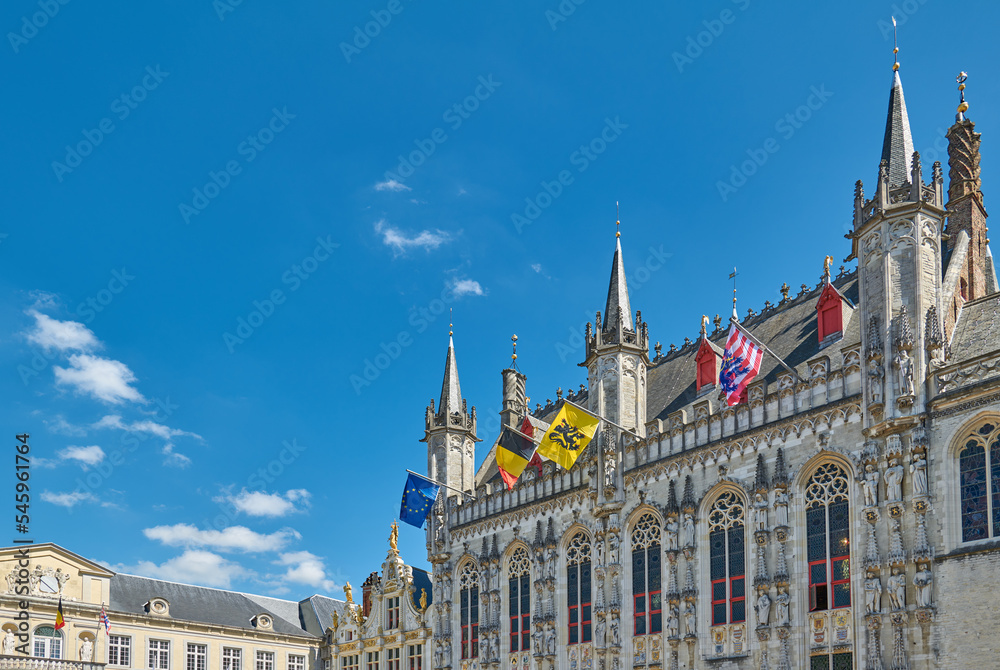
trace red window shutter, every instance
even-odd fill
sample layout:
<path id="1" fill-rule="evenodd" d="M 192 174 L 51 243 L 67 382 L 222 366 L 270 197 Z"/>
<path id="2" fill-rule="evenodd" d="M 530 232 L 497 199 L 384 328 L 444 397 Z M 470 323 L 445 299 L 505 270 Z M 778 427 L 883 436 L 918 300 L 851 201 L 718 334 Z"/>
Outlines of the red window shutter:
<path id="1" fill-rule="evenodd" d="M 820 341 L 824 340 L 827 336 L 842 332 L 843 328 L 842 299 L 841 294 L 830 284 L 826 285 L 817 303 L 818 335 Z"/>
<path id="2" fill-rule="evenodd" d="M 700 391 L 702 387 L 716 384 L 718 379 L 717 358 L 716 354 L 707 341 L 703 339 L 696 357 L 696 391 Z"/>

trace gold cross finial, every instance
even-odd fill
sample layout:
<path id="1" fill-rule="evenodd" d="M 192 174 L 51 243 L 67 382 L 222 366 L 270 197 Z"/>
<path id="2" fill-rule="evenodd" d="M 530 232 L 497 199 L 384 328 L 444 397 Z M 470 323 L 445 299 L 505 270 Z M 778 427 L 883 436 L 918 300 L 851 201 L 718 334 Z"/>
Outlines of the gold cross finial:
<path id="1" fill-rule="evenodd" d="M 450 319 L 449 328 L 449 336 L 453 336 L 453 308 L 449 308 L 449 321 Z"/>
<path id="2" fill-rule="evenodd" d="M 898 26 L 894 17 L 892 17 L 892 21 L 894 30 L 894 61 L 893 70 L 897 72 L 900 66 L 898 59 L 898 55 L 899 49 L 898 50 L 897 32 L 896 28 Z"/>
<path id="3" fill-rule="evenodd" d="M 620 210 L 619 203 L 620 202 L 616 201 L 616 238 L 620 238 Z"/>
<path id="4" fill-rule="evenodd" d="M 968 110 L 969 106 L 965 99 L 964 91 L 966 87 L 967 73 L 963 71 L 955 78 L 959 85 L 958 88 L 960 92 L 960 103 L 957 109 L 958 113 L 958 120 L 964 120 L 964 113 Z"/>

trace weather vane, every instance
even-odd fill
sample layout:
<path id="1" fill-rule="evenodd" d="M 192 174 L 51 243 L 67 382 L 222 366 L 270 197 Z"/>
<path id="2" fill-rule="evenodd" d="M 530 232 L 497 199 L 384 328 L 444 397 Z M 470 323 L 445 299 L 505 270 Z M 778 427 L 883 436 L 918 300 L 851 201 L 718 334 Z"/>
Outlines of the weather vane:
<path id="1" fill-rule="evenodd" d="M 898 71 L 900 65 L 898 61 L 898 56 L 899 48 L 898 50 L 897 29 L 897 24 L 895 19 L 893 15 L 892 20 L 894 31 L 894 61 L 893 70 Z"/>
<path id="2" fill-rule="evenodd" d="M 517 339 L 518 339 L 516 334 L 513 334 L 511 338 L 512 343 L 513 347 L 512 354 L 512 366 L 516 367 L 517 354 L 516 353 Z"/>
<path id="3" fill-rule="evenodd" d="M 453 308 L 449 308 L 449 336 L 453 336 Z"/>
<path id="4" fill-rule="evenodd" d="M 966 83 L 968 76 L 966 72 L 963 71 L 955 78 L 959 85 L 958 87 L 960 92 L 960 103 L 957 109 L 958 112 L 957 117 L 957 121 L 964 121 L 964 113 L 968 110 L 969 106 L 965 99 L 964 91 L 966 87 Z"/>
<path id="5" fill-rule="evenodd" d="M 729 274 L 728 278 L 733 280 L 733 316 L 736 317 L 737 315 L 737 297 L 736 278 L 738 275 L 737 269 L 735 266 L 733 272 Z"/>
<path id="6" fill-rule="evenodd" d="M 616 201 L 616 238 L 620 238 L 620 210 L 619 203 L 620 202 Z"/>

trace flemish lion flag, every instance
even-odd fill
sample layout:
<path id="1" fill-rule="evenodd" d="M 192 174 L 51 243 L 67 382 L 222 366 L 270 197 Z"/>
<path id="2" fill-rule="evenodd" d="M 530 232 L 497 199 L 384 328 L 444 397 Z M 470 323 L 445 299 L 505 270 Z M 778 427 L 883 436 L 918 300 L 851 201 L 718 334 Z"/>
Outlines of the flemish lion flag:
<path id="1" fill-rule="evenodd" d="M 577 458 L 593 437 L 600 422 L 600 419 L 580 409 L 568 404 L 564 404 L 545 433 L 538 448 L 537 453 L 554 461 L 566 469 L 571 469 Z"/>
<path id="2" fill-rule="evenodd" d="M 59 630 L 65 626 L 62 604 L 62 599 L 60 597 L 57 609 L 56 617 L 54 626 L 55 630 Z"/>

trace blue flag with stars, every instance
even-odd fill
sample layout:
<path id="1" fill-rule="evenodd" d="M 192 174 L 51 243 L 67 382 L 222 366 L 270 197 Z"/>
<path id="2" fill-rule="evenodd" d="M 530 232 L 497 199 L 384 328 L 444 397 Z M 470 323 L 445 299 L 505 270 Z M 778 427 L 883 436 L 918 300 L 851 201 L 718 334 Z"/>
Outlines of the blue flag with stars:
<path id="1" fill-rule="evenodd" d="M 400 513 L 400 520 L 421 529 L 431 509 L 436 500 L 440 486 L 422 476 L 410 473 L 407 480 L 402 497 Z"/>

